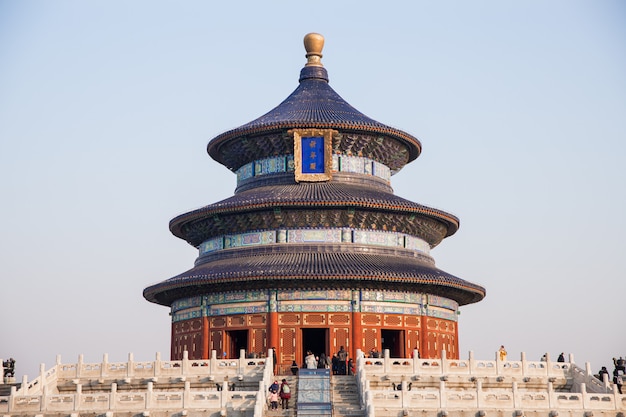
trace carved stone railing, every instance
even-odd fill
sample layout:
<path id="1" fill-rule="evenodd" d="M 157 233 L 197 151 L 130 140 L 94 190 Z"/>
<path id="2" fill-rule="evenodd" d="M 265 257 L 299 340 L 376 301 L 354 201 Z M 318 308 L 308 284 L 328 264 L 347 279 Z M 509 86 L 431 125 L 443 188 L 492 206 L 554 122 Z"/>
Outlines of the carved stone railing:
<path id="1" fill-rule="evenodd" d="M 607 412 L 616 410 L 622 412 L 626 410 L 626 395 L 620 395 L 616 387 L 609 389 L 608 382 L 601 382 L 591 374 L 589 363 L 584 370 L 574 365 L 572 355 L 569 362 L 527 361 L 523 352 L 520 361 L 502 361 L 497 358 L 493 361 L 475 360 L 471 351 L 468 360 L 447 359 L 444 351 L 439 359 L 389 358 L 389 351 L 385 351 L 383 358 L 367 358 L 357 355 L 357 378 L 360 392 L 364 393 L 363 401 L 368 417 L 375 417 L 375 409 L 406 411 L 413 409 L 436 411 L 446 410 L 446 414 L 452 410 L 508 410 L 514 415 L 521 415 L 529 411 L 552 410 L 550 415 L 558 415 L 557 409 L 577 410 L 586 415 L 595 410 Z M 546 386 L 545 390 L 520 387 L 519 383 L 538 382 Z M 565 384 L 572 392 L 554 389 L 554 381 Z M 483 389 L 483 381 L 489 381 L 490 388 Z M 592 389 L 588 393 L 587 385 L 592 384 Z M 448 388 L 449 383 L 456 386 L 452 389 Z M 412 355 L 417 358 L 417 350 Z"/>
<path id="2" fill-rule="evenodd" d="M 68 413 L 72 415 L 92 411 L 109 417 L 109 413 L 155 410 L 185 409 L 244 410 L 257 409 L 254 416 L 261 416 L 264 404 L 266 387 L 273 375 L 271 360 L 266 358 L 258 359 L 245 358 L 245 353 L 242 349 L 239 359 L 217 359 L 215 350 L 210 360 L 189 360 L 185 351 L 181 361 L 163 361 L 158 353 L 154 362 L 135 361 L 131 353 L 127 362 L 109 362 L 106 354 L 101 363 L 83 363 L 82 354 L 76 364 L 63 364 L 57 356 L 57 364 L 47 372 L 42 364 L 38 378 L 29 383 L 25 377 L 20 389 L 12 387 L 10 396 L 0 397 L 0 413 L 20 415 L 31 413 Z M 182 389 L 155 390 L 157 385 L 185 385 Z M 212 388 L 191 388 L 192 381 L 195 385 L 202 381 L 203 387 L 212 386 Z M 238 388 L 251 385 L 259 387 L 252 391 Z M 133 390 L 117 388 L 126 384 L 131 385 Z M 73 387 L 72 392 L 66 392 L 68 386 Z M 100 387 L 94 391 L 93 385 Z M 65 389 L 60 393 L 59 386 Z"/>
<path id="3" fill-rule="evenodd" d="M 208 381 L 222 382 L 225 377 L 232 378 L 242 377 L 247 379 L 256 378 L 262 378 L 267 358 L 258 359 L 245 358 L 245 351 L 241 350 L 239 359 L 217 359 L 216 351 L 212 351 L 212 359 L 202 360 L 192 360 L 187 358 L 187 352 L 184 352 L 183 359 L 178 361 L 163 361 L 157 352 L 155 361 L 135 361 L 132 352 L 127 362 L 109 362 L 106 353 L 101 363 L 84 363 L 82 354 L 77 363 L 64 364 L 58 356 L 56 366 L 47 371 L 42 364 L 39 377 L 29 383 L 25 378 L 18 393 L 25 395 L 30 395 L 40 394 L 46 386 L 51 392 L 60 381 L 73 381 L 76 385 L 86 380 L 109 384 L 114 382 L 127 383 L 135 379 L 148 379 L 154 382 L 163 382 L 176 379 L 181 383 L 186 379 L 204 379 Z"/>
<path id="4" fill-rule="evenodd" d="M 572 367 L 574 362 L 534 361 L 527 361 L 523 352 L 519 361 L 501 360 L 475 360 L 471 351 L 467 360 L 453 359 L 447 359 L 443 350 L 441 359 L 390 358 L 387 349 L 382 358 L 364 358 L 364 369 L 371 375 L 429 375 L 440 376 L 450 374 L 460 375 L 489 376 L 545 377 L 564 378 L 573 378 Z M 418 351 L 414 351 L 415 358 Z"/>

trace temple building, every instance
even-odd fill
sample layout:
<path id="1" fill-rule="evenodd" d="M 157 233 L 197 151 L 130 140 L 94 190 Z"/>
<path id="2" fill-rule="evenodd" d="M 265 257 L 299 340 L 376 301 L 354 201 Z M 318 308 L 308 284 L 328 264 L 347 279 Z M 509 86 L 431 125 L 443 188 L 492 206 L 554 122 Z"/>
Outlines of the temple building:
<path id="1" fill-rule="evenodd" d="M 175 217 L 170 223 L 171 232 L 199 250 L 193 269 L 144 289 L 145 300 L 171 308 L 171 359 L 181 359 L 186 351 L 191 359 L 208 359 L 213 351 L 226 358 L 237 358 L 242 348 L 252 357 L 274 348 L 278 364 L 287 368 L 294 361 L 301 365 L 306 352 L 334 354 L 343 346 L 353 358 L 358 349 L 365 352 L 389 350 L 391 357 L 411 357 L 416 350 L 421 358 L 438 358 L 444 350 L 449 358 L 459 358 L 458 308 L 484 299 L 486 289 L 438 269 L 430 251 L 459 229 L 457 216 L 398 197 L 392 192 L 391 177 L 419 156 L 423 147 L 415 136 L 372 119 L 352 107 L 330 87 L 328 74 L 321 61 L 324 37 L 313 33 L 304 38 L 307 62 L 300 72 L 298 87 L 280 104 L 260 118 L 214 137 L 206 147 L 210 156 L 238 176 L 234 196 Z"/>

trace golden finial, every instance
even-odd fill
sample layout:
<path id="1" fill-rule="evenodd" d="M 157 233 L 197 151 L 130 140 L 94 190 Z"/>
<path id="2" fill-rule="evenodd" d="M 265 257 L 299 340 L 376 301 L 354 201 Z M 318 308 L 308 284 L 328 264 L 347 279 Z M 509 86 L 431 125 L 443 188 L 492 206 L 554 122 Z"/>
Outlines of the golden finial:
<path id="1" fill-rule="evenodd" d="M 310 33 L 304 36 L 304 44 L 307 55 L 306 53 L 307 62 L 305 66 L 318 66 L 323 67 L 323 64 L 321 62 L 322 55 L 322 51 L 324 44 L 324 38 L 321 34 L 315 33 Z"/>

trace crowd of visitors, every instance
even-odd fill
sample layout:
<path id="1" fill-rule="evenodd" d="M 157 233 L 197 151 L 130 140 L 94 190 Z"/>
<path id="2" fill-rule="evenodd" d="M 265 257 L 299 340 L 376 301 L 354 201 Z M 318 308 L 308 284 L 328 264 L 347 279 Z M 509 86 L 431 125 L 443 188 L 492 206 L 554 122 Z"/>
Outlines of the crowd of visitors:
<path id="1" fill-rule="evenodd" d="M 342 345 L 339 351 L 333 354 L 331 358 L 324 353 L 320 353 L 317 357 L 313 352 L 308 350 L 304 359 L 304 368 L 309 369 L 330 369 L 333 375 L 353 375 L 355 372 L 355 365 L 353 359 L 349 357 L 348 353 Z M 298 371 L 298 365 L 294 360 L 290 368 L 293 375 L 296 375 Z"/>

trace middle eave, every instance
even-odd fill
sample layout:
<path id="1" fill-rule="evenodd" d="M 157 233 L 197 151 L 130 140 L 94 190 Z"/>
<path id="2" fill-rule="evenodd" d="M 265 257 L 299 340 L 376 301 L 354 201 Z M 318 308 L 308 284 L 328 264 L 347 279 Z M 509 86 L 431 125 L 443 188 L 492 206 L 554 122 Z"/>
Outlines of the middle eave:
<path id="1" fill-rule="evenodd" d="M 315 208 L 321 210 L 335 208 L 353 208 L 357 210 L 386 211 L 427 217 L 446 225 L 446 237 L 455 233 L 459 226 L 459 219 L 453 215 L 440 210 L 415 203 L 390 193 L 368 187 L 342 183 L 326 182 L 328 183 L 303 183 L 286 185 L 261 187 L 242 192 L 224 200 L 178 216 L 170 221 L 170 230 L 176 236 L 187 241 L 183 228 L 186 225 L 202 219 L 213 218 L 220 215 L 279 209 Z"/>

